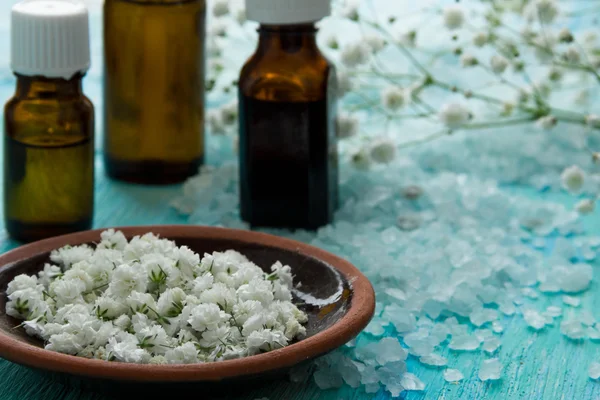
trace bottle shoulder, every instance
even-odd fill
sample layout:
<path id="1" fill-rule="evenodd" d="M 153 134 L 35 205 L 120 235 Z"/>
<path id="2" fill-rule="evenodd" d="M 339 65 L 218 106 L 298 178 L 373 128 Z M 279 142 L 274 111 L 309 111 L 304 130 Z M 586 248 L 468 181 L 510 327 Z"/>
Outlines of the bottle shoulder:
<path id="1" fill-rule="evenodd" d="M 332 74 L 335 74 L 335 67 L 321 52 L 300 52 L 296 54 L 269 53 L 265 54 L 256 53 L 249 58 L 242 69 L 239 80 L 240 95 L 266 100 L 296 101 L 321 99 L 327 96 Z"/>

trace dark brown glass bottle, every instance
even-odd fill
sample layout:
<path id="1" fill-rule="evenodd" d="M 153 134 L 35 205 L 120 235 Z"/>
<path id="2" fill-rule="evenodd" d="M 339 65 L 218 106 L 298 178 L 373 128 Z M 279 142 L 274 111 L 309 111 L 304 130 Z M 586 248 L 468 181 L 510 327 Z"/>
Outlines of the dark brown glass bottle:
<path id="1" fill-rule="evenodd" d="M 68 80 L 18 76 L 16 95 L 5 105 L 4 154 L 4 213 L 6 229 L 12 237 L 22 241 L 30 241 L 67 233 L 89 229 L 92 225 L 94 196 L 94 109 L 92 104 L 82 93 L 81 82 L 82 74 Z"/>
<path id="2" fill-rule="evenodd" d="M 4 108 L 3 190 L 5 226 L 10 236 L 20 241 L 30 241 L 88 229 L 92 226 L 94 203 L 94 108 L 91 102 L 82 92 L 82 79 L 90 65 L 88 11 L 82 3 L 48 0 L 43 2 L 25 1 L 13 5 L 11 23 L 11 66 L 17 78 L 16 92 Z"/>
<path id="3" fill-rule="evenodd" d="M 163 184 L 180 182 L 197 173 L 204 157 L 203 127 L 204 123 L 204 74 L 205 0 L 106 0 L 104 6 L 105 79 L 104 84 L 104 153 L 105 167 L 109 176 L 116 179 L 138 183 Z"/>
<path id="4" fill-rule="evenodd" d="M 318 48 L 316 42 L 316 29 L 313 23 L 273 25 L 262 24 L 259 29 L 259 42 L 257 51 L 244 65 L 239 82 L 240 134 L 239 148 L 240 167 L 241 217 L 253 226 L 316 229 L 331 222 L 337 205 L 338 197 L 338 158 L 335 126 L 336 108 L 335 69 Z"/>

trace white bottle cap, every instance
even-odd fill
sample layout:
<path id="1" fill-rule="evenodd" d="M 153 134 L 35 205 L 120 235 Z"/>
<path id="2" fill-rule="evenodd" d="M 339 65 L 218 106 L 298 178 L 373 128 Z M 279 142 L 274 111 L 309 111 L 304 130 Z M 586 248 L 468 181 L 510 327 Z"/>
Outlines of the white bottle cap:
<path id="1" fill-rule="evenodd" d="M 277 25 L 306 23 L 315 22 L 330 15 L 331 11 L 331 0 L 246 0 L 246 14 L 248 19 L 264 24 L 272 24 Z"/>
<path id="2" fill-rule="evenodd" d="M 13 5 L 11 20 L 11 69 L 18 74 L 28 76 L 41 76 L 49 78 L 56 78 L 71 79 L 76 73 L 88 71 L 90 63 L 89 24 L 87 7 L 82 3 L 69 0 L 26 0 Z"/>

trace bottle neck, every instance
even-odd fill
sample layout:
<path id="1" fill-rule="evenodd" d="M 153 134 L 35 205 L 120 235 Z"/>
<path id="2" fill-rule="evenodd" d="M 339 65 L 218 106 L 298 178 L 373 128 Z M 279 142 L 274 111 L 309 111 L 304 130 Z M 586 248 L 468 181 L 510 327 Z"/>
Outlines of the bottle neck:
<path id="1" fill-rule="evenodd" d="M 49 78 L 37 76 L 32 77 L 16 74 L 17 78 L 16 97 L 20 98 L 37 99 L 46 99 L 69 98 L 78 97 L 83 95 L 82 84 L 83 73 L 79 73 L 72 78 L 68 80 L 60 78 Z"/>
<path id="2" fill-rule="evenodd" d="M 258 52 L 263 53 L 277 51 L 288 53 L 294 53 L 301 50 L 310 51 L 318 51 L 316 39 L 317 27 L 312 23 L 305 24 L 285 25 L 260 25 L 258 32 L 259 33 Z"/>

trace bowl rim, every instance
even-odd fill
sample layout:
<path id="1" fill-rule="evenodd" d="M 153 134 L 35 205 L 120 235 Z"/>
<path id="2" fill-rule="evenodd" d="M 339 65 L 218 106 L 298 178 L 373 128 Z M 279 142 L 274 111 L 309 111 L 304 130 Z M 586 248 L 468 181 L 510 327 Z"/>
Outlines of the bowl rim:
<path id="1" fill-rule="evenodd" d="M 163 237 L 227 239 L 247 243 L 276 247 L 300 253 L 319 259 L 342 273 L 351 285 L 353 293 L 349 308 L 344 316 L 330 327 L 312 336 L 280 349 L 257 355 L 237 359 L 206 363 L 173 365 L 136 364 L 104 361 L 68 355 L 43 349 L 18 340 L 0 331 L 0 356 L 10 361 L 35 368 L 74 375 L 122 381 L 188 382 L 213 381 L 253 375 L 286 368 L 328 352 L 343 345 L 359 334 L 366 326 L 374 314 L 375 304 L 375 293 L 369 280 L 351 263 L 322 249 L 293 240 L 259 232 L 215 227 L 183 225 L 149 225 L 118 227 L 112 228 L 121 231 L 128 237 L 151 232 Z M 0 255 L 0 270 L 9 264 L 67 245 L 75 245 L 97 241 L 101 232 L 111 228 L 103 228 L 59 236 L 27 244 Z"/>

